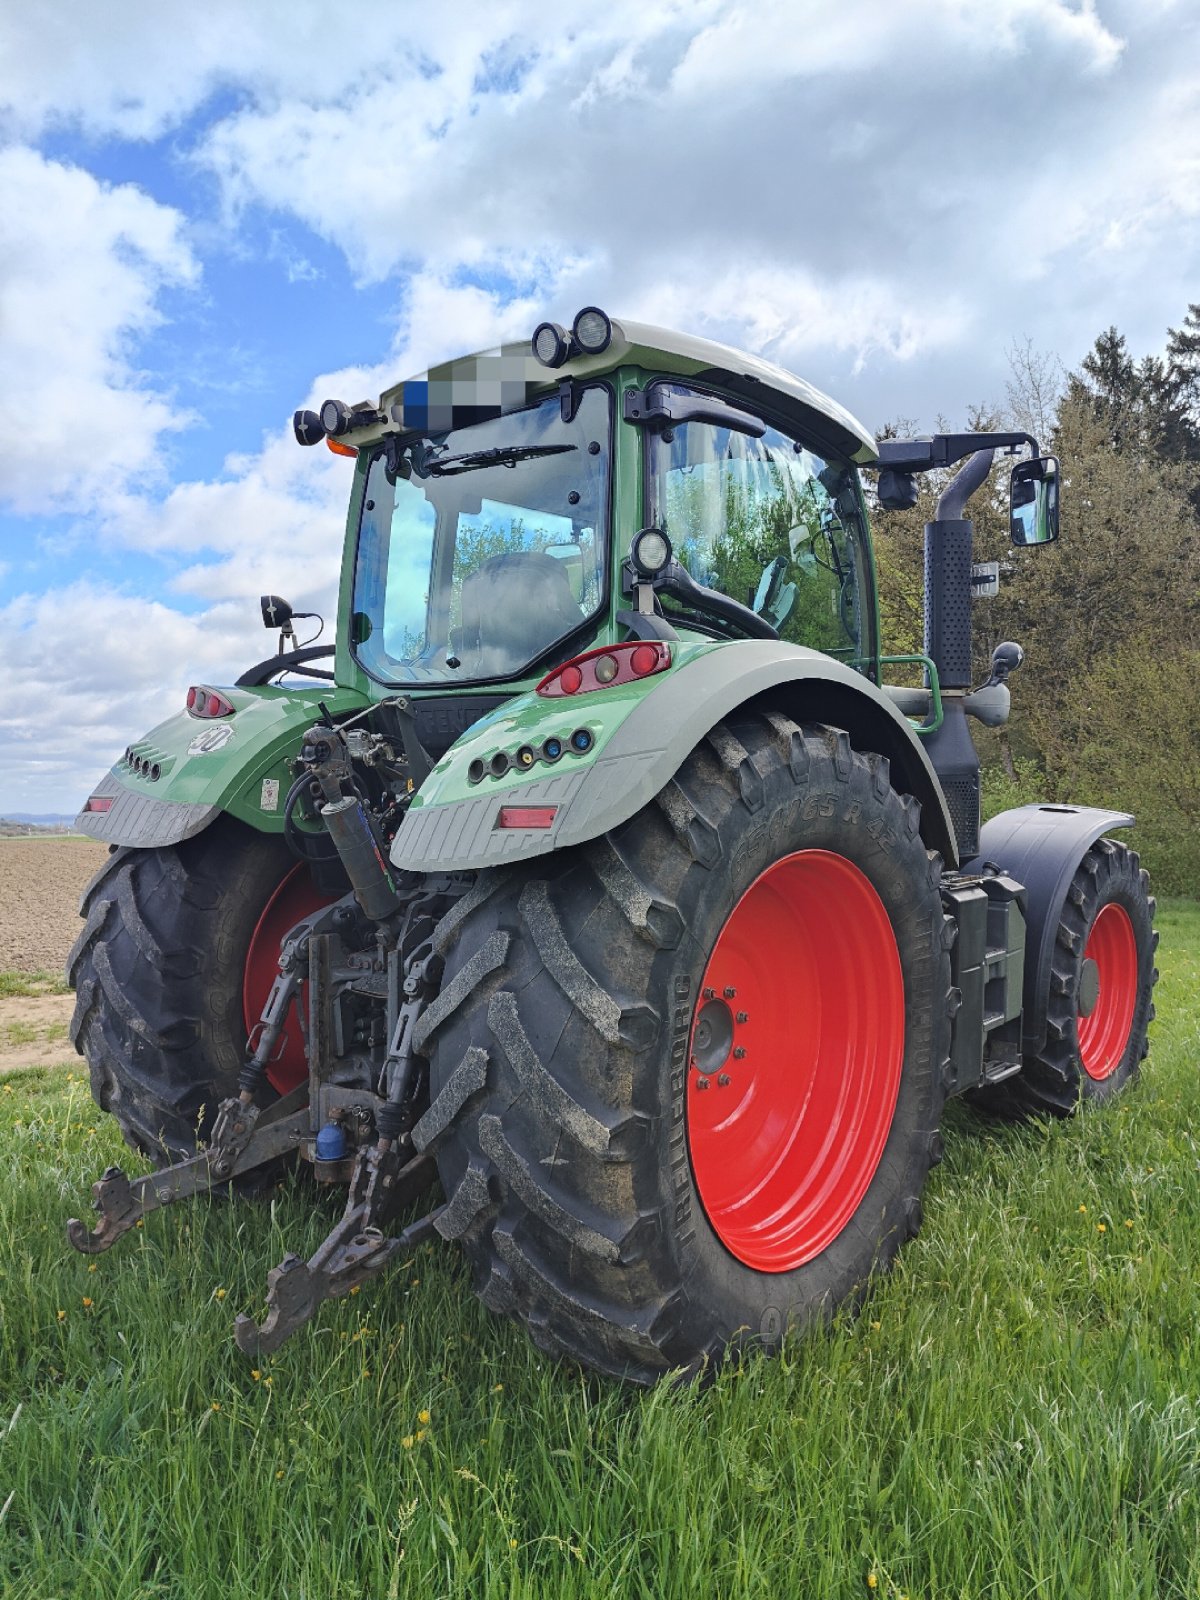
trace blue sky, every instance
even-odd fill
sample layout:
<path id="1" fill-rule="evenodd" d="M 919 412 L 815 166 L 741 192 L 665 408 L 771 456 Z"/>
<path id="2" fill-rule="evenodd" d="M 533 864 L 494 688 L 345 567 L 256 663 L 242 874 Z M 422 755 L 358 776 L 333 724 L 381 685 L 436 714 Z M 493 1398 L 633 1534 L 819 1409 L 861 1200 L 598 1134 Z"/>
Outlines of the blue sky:
<path id="1" fill-rule="evenodd" d="M 173 708 L 196 677 L 228 681 L 263 649 L 257 593 L 285 592 L 303 609 L 332 607 L 348 466 L 290 443 L 291 410 L 331 394 L 361 399 L 439 358 L 527 334 L 544 315 L 567 321 L 582 303 L 724 339 L 791 366 L 875 426 L 892 418 L 961 423 L 973 402 L 1004 405 L 1011 349 L 1023 344 L 1076 365 L 1099 331 L 1116 323 L 1137 354 L 1159 349 L 1200 291 L 1200 7 L 1174 0 L 706 0 L 537 6 L 522 0 L 451 3 L 440 13 L 400 0 L 359 26 L 307 0 L 78 7 L 53 0 L 0 14 L 0 354 L 13 422 L 0 479 L 0 811 L 72 811 L 123 746 Z"/>

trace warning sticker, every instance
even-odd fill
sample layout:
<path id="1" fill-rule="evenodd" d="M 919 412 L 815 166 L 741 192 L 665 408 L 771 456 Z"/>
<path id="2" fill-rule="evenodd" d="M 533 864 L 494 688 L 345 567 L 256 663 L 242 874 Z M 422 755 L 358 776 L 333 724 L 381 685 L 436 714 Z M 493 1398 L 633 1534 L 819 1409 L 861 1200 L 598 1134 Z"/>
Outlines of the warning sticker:
<path id="1" fill-rule="evenodd" d="M 279 801 L 279 779 L 263 779 L 261 787 L 260 810 L 273 812 L 278 809 Z"/>

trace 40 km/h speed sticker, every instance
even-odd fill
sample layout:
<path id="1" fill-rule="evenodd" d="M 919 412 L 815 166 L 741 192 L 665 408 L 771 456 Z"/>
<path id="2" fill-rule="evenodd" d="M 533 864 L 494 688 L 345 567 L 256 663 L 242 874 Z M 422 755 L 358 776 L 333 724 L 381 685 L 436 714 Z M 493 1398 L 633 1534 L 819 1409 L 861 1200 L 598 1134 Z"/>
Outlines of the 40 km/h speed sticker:
<path id="1" fill-rule="evenodd" d="M 212 753 L 222 748 L 233 736 L 234 730 L 231 724 L 224 723 L 215 727 L 207 729 L 196 735 L 190 743 L 186 751 L 189 756 L 194 756 Z"/>

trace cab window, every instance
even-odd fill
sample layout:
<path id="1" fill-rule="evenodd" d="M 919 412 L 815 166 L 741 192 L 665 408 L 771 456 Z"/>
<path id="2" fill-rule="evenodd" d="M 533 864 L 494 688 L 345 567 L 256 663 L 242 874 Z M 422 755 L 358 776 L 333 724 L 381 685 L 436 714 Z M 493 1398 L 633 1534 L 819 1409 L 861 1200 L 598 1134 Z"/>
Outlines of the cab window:
<path id="1" fill-rule="evenodd" d="M 829 460 L 770 426 L 759 439 L 736 429 L 692 420 L 648 436 L 649 519 L 669 534 L 676 556 L 695 580 L 749 606 L 776 627 L 782 639 L 822 651 L 864 668 L 871 651 L 871 605 L 863 519 L 856 470 L 850 462 Z M 664 383 L 655 392 L 683 396 L 690 391 Z"/>

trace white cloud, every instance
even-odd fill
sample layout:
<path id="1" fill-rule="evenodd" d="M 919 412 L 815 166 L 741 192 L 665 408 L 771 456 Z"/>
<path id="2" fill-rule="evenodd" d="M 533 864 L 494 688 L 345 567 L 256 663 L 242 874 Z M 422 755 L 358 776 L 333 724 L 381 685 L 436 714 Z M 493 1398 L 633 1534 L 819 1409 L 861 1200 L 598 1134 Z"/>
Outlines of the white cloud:
<path id="1" fill-rule="evenodd" d="M 183 218 L 131 186 L 107 187 L 83 170 L 50 161 L 31 149 L 15 146 L 0 151 L 0 368 L 6 373 L 6 402 L 15 425 L 0 459 L 0 496 L 22 513 L 88 509 L 151 469 L 159 434 L 183 424 L 167 393 L 146 381 L 135 365 L 136 340 L 159 322 L 158 300 L 165 287 L 195 283 L 199 269 L 182 235 Z"/>
<path id="2" fill-rule="evenodd" d="M 272 651 L 256 618 L 241 616 L 241 607 L 214 608 L 202 616 L 186 617 L 153 600 L 124 594 L 110 587 L 79 581 L 48 594 L 20 596 L 0 609 L 0 634 L 5 640 L 5 694 L 0 704 L 0 758 L 6 771 L 4 811 L 67 812 L 81 805 L 92 782 L 107 770 L 128 743 L 183 705 L 187 684 L 212 677 L 230 677 L 230 664 L 247 665 Z"/>

